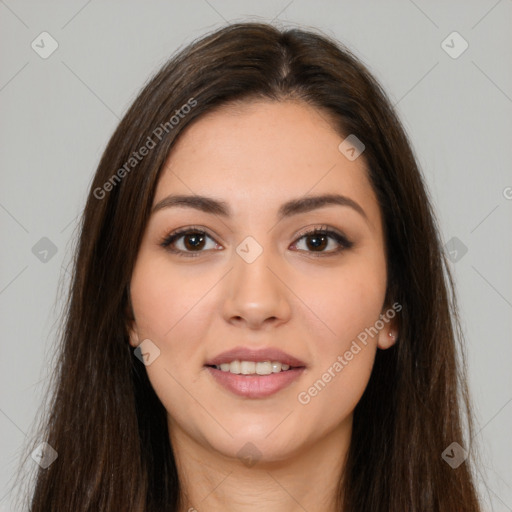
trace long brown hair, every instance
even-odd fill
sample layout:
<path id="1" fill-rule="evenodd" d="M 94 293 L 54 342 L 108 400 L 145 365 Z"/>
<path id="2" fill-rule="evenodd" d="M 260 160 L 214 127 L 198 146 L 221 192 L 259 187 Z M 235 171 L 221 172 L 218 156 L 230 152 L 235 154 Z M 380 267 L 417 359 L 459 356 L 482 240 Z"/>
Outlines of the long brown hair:
<path id="1" fill-rule="evenodd" d="M 209 34 L 180 51 L 149 81 L 127 112 L 106 147 L 91 185 L 82 220 L 48 410 L 38 440 L 45 440 L 59 455 L 47 469 L 38 469 L 30 502 L 31 512 L 105 511 L 177 511 L 180 506 L 180 484 L 167 429 L 166 412 L 153 390 L 144 367 L 129 347 L 127 326 L 132 318 L 128 287 L 161 170 L 179 134 L 200 116 L 228 103 L 259 98 L 272 101 L 303 100 L 334 119 L 340 136 L 354 134 L 364 143 L 370 181 L 378 199 L 384 224 L 388 273 L 387 303 L 400 302 L 399 337 L 394 347 L 378 352 L 368 385 L 354 412 L 352 438 L 338 497 L 339 509 L 348 512 L 426 512 L 480 511 L 473 470 L 472 417 L 466 381 L 464 351 L 453 283 L 441 243 L 437 223 L 422 177 L 406 134 L 381 86 L 347 48 L 314 30 L 284 29 L 261 23 L 235 23 Z M 469 452 L 467 460 L 453 469 L 441 455 L 455 441 Z"/>

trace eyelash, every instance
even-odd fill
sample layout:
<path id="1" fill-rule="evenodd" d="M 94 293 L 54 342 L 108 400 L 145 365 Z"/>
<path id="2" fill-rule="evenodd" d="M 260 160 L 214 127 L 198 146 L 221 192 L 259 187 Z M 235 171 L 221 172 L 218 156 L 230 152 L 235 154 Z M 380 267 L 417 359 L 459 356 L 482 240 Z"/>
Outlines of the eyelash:
<path id="1" fill-rule="evenodd" d="M 297 238 L 297 242 L 307 237 L 311 236 L 320 235 L 327 236 L 336 241 L 340 246 L 338 249 L 320 252 L 310 251 L 303 251 L 311 253 L 315 257 L 323 257 L 336 255 L 343 251 L 352 247 L 353 243 L 341 234 L 328 228 L 328 226 L 323 226 L 320 228 L 315 228 L 302 234 Z M 179 229 L 167 235 L 160 241 L 160 245 L 168 251 L 183 257 L 196 257 L 206 251 L 185 251 L 170 247 L 175 241 L 187 234 L 194 234 L 207 237 L 213 240 L 213 238 L 203 229 L 190 226 L 190 227 Z"/>

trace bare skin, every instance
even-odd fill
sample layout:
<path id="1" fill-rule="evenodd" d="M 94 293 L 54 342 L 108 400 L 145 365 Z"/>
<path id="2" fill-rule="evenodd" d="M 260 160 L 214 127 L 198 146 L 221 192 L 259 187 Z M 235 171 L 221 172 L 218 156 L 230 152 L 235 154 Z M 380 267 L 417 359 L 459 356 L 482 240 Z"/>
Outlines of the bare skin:
<path id="1" fill-rule="evenodd" d="M 344 357 L 358 335 L 377 322 L 391 307 L 384 304 L 387 279 L 381 212 L 368 178 L 363 155 L 352 162 L 338 150 L 342 138 L 318 111 L 302 102 L 256 102 L 207 114 L 186 130 L 171 153 L 156 189 L 154 206 L 171 194 L 202 195 L 226 202 L 232 212 L 230 218 L 182 206 L 161 208 L 150 217 L 131 280 L 131 295 L 135 318 L 129 344 L 135 347 L 148 338 L 161 353 L 146 369 L 153 387 L 168 413 L 169 430 L 184 496 L 182 511 L 334 511 L 335 497 L 351 438 L 353 411 L 368 383 L 377 349 L 389 349 L 398 335 L 391 319 L 348 360 Z M 265 398 L 243 398 L 220 386 L 205 366 L 207 360 L 238 345 L 255 349 L 276 347 L 306 362 L 306 369 L 292 384 Z M 277 220 L 278 208 L 288 200 L 335 193 L 344 195 L 359 204 L 366 216 L 351 207 L 332 204 Z M 193 256 L 174 254 L 159 244 L 170 232 L 189 227 L 207 232 L 198 250 L 190 234 L 174 240 L 173 247 Z M 316 236 L 302 237 L 309 230 L 326 227 L 342 234 L 354 245 L 345 248 L 328 235 L 323 244 L 313 245 Z M 263 249 L 260 255 L 249 264 L 235 249 L 249 236 Z M 332 369 L 340 355 L 346 361 L 341 372 Z M 307 391 L 321 378 L 325 384 L 317 393 Z M 255 446 L 252 462 L 245 456 Z"/>

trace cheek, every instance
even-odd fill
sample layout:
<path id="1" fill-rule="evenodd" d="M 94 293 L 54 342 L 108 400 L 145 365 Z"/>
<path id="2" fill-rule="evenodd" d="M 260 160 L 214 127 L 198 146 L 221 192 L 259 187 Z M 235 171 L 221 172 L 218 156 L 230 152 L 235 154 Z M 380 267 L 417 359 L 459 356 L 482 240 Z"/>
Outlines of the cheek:
<path id="1" fill-rule="evenodd" d="M 211 311 L 215 310 L 212 301 L 213 294 L 208 293 L 220 279 L 209 273 L 201 272 L 197 266 L 194 271 L 184 266 L 172 265 L 164 258 L 142 251 L 133 272 L 130 288 L 133 308 L 137 324 L 137 333 L 140 341 L 150 339 L 159 348 L 159 355 L 146 369 L 152 387 L 167 411 L 180 422 L 187 423 L 191 399 L 188 393 L 193 391 L 201 368 L 204 363 L 203 346 L 211 321 Z"/>
<path id="2" fill-rule="evenodd" d="M 309 320 L 304 320 L 304 327 L 308 328 L 310 340 L 314 343 L 315 362 L 296 401 L 314 417 L 322 416 L 327 424 L 336 422 L 350 414 L 360 399 L 366 387 L 371 374 L 377 347 L 377 336 L 372 328 L 380 317 L 386 289 L 386 275 L 384 262 L 379 260 L 358 262 L 354 259 L 352 264 L 339 269 L 322 278 L 318 275 L 316 280 L 307 279 L 310 285 L 314 281 L 315 287 L 308 286 L 307 307 L 300 313 Z M 308 284 L 304 281 L 303 295 Z"/>
<path id="3" fill-rule="evenodd" d="M 375 345 L 361 345 L 355 350 L 350 361 L 344 356 L 344 352 L 338 356 L 332 357 L 328 364 L 315 370 L 306 381 L 305 387 L 297 395 L 297 407 L 305 423 L 308 427 L 317 431 L 317 435 L 321 437 L 334 428 L 351 420 L 352 415 L 366 388 L 371 374 L 376 349 Z"/>
<path id="4" fill-rule="evenodd" d="M 139 342 L 149 338 L 161 352 L 157 360 L 147 367 L 148 376 L 155 381 L 155 391 L 160 387 L 158 383 L 162 380 L 162 388 L 167 392 L 173 389 L 171 373 L 180 382 L 195 380 L 204 363 L 204 340 L 212 338 L 208 333 L 212 325 L 212 318 L 218 305 L 215 298 L 218 291 L 215 287 L 220 284 L 223 274 L 197 265 L 190 264 L 184 265 L 170 264 L 166 254 L 155 253 L 143 248 L 141 251 L 133 272 L 130 286 L 132 303 Z"/>
<path id="5" fill-rule="evenodd" d="M 296 281 L 295 289 L 307 306 L 301 313 L 309 319 L 304 326 L 308 328 L 311 339 L 321 345 L 321 351 L 317 354 L 323 354 L 332 358 L 333 354 L 341 353 L 348 349 L 352 341 L 366 329 L 374 325 L 381 313 L 386 289 L 386 273 L 384 263 L 379 260 L 371 261 L 353 258 L 350 262 L 334 271 L 305 276 Z"/>
<path id="6" fill-rule="evenodd" d="M 178 345 L 179 334 L 186 334 L 187 344 L 193 344 L 195 331 L 190 329 L 192 324 L 199 328 L 202 316 L 196 313 L 203 311 L 206 303 L 203 299 L 219 279 L 209 273 L 205 274 L 197 267 L 188 268 L 178 265 L 170 265 L 165 256 L 156 256 L 141 252 L 133 273 L 130 287 L 133 307 L 140 339 L 149 338 L 165 346 Z"/>

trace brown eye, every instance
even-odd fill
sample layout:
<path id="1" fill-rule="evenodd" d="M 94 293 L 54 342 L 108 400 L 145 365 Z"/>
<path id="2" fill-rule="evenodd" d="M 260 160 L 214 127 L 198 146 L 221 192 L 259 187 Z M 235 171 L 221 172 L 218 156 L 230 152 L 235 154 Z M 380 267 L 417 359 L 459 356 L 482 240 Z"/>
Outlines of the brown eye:
<path id="1" fill-rule="evenodd" d="M 334 231 L 327 229 L 314 229 L 314 230 L 304 233 L 298 240 L 295 245 L 302 240 L 305 240 L 306 249 L 298 249 L 301 250 L 305 250 L 306 252 L 317 253 L 316 255 L 320 256 L 336 254 L 353 246 L 353 242 L 349 241 L 346 237 Z M 329 250 L 325 250 L 329 245 L 332 240 L 334 247 Z"/>
<path id="2" fill-rule="evenodd" d="M 199 250 L 203 248 L 205 244 L 205 236 L 200 233 L 192 233 L 190 234 L 182 235 L 182 236 L 186 250 L 194 250 L 199 249 Z"/>
<path id="3" fill-rule="evenodd" d="M 218 244 L 203 230 L 187 228 L 182 230 L 177 231 L 170 234 L 159 244 L 163 247 L 171 252 L 186 256 L 197 256 L 202 252 L 206 252 L 203 250 L 207 245 L 207 241 L 211 240 L 213 243 L 210 249 L 218 249 Z"/>
<path id="4" fill-rule="evenodd" d="M 327 247 L 329 242 L 329 237 L 325 235 L 308 235 L 306 238 L 307 242 L 306 243 L 307 247 L 312 250 L 317 250 L 321 251 Z"/>

